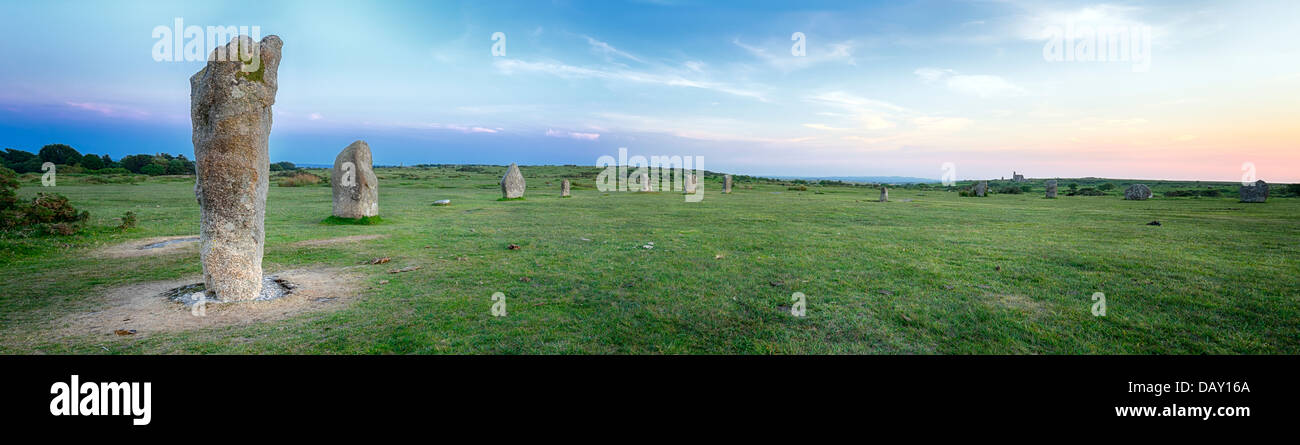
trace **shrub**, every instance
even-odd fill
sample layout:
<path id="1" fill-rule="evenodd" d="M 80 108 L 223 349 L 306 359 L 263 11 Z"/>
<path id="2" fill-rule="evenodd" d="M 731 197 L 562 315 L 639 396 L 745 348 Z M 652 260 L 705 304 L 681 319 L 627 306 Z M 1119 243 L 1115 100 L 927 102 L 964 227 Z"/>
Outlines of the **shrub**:
<path id="1" fill-rule="evenodd" d="M 100 156 L 91 154 L 86 154 L 79 163 L 86 169 L 89 170 L 98 170 L 104 168 L 104 161 Z"/>
<path id="2" fill-rule="evenodd" d="M 1106 196 L 1106 193 L 1091 187 L 1085 187 L 1085 188 L 1074 190 L 1069 191 L 1066 196 Z"/>
<path id="3" fill-rule="evenodd" d="M 1300 184 L 1289 184 L 1286 189 L 1287 193 L 1293 196 L 1300 196 Z"/>
<path id="4" fill-rule="evenodd" d="M 38 155 L 42 162 L 50 162 L 61 165 L 74 165 L 82 161 L 83 157 L 78 151 L 67 145 L 63 144 L 50 144 L 41 148 Z"/>
<path id="5" fill-rule="evenodd" d="M 1020 187 L 1010 186 L 999 188 L 998 193 L 1003 194 L 1021 194 L 1025 192 Z"/>
<path id="6" fill-rule="evenodd" d="M 38 193 L 37 197 L 30 203 L 13 203 L 9 208 L 0 210 L 0 228 L 30 227 L 40 232 L 58 235 L 71 235 L 81 229 L 89 218 L 89 212 L 83 211 L 79 212 L 69 204 L 67 198 L 61 195 L 55 194 Z"/>
<path id="7" fill-rule="evenodd" d="M 1109 183 L 1104 183 L 1097 187 L 1098 190 L 1106 191 L 1110 191 L 1115 189 L 1116 188 L 1115 184 L 1111 183 L 1107 182 Z"/>
<path id="8" fill-rule="evenodd" d="M 161 165 L 155 164 L 149 164 L 140 168 L 140 173 L 146 174 L 152 176 L 157 176 L 162 175 L 168 173 L 165 167 Z"/>
<path id="9" fill-rule="evenodd" d="M 803 185 L 800 185 L 796 186 L 788 187 L 788 190 L 799 191 L 807 191 L 808 187 Z"/>
<path id="10" fill-rule="evenodd" d="M 278 185 L 282 187 L 292 187 L 316 185 L 322 182 L 321 178 L 318 176 L 310 173 L 300 172 L 279 181 Z"/>
<path id="11" fill-rule="evenodd" d="M 96 170 L 89 171 L 86 173 L 97 175 L 110 175 L 119 174 L 123 175 L 127 174 L 131 174 L 131 172 L 124 168 L 116 167 L 110 168 L 103 168 Z"/>
<path id="12" fill-rule="evenodd" d="M 291 171 L 297 169 L 295 165 L 291 162 L 284 161 L 270 164 L 269 169 L 271 171 Z"/>
<path id="13" fill-rule="evenodd" d="M 126 211 L 121 218 L 121 222 L 117 228 L 121 230 L 131 229 L 135 227 L 137 223 L 137 218 L 133 211 Z"/>

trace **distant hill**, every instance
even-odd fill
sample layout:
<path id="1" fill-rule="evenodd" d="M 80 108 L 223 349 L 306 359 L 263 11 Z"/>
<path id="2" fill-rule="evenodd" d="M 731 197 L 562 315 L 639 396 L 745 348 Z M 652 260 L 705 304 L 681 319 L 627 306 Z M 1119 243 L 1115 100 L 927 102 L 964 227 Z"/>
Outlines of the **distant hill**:
<path id="1" fill-rule="evenodd" d="M 937 183 L 942 181 L 936 179 L 932 179 L 912 177 L 892 176 L 833 176 L 823 177 L 801 176 L 759 176 L 763 177 L 782 180 L 799 179 L 812 181 L 817 180 L 828 180 L 861 183 L 898 184 L 931 183 Z"/>

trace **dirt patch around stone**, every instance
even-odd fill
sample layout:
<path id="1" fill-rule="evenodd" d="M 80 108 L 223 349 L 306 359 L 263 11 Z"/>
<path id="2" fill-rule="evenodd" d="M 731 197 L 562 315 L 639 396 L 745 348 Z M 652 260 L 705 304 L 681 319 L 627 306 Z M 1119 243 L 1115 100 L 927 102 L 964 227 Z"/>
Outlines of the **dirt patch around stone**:
<path id="1" fill-rule="evenodd" d="M 199 239 L 198 235 L 183 235 L 181 236 L 157 237 L 135 240 L 101 249 L 96 256 L 103 258 L 124 258 L 181 253 L 198 253 Z"/>
<path id="2" fill-rule="evenodd" d="M 314 247 L 327 246 L 337 244 L 371 240 L 386 238 L 387 235 L 373 234 L 375 235 L 358 235 L 333 238 L 306 240 L 293 243 L 289 246 L 298 247 Z"/>
<path id="3" fill-rule="evenodd" d="M 266 322 L 282 319 L 304 313 L 339 309 L 356 298 L 362 289 L 361 276 L 353 267 L 339 268 L 319 268 L 290 270 L 269 274 L 268 279 L 285 286 L 286 292 L 272 300 L 224 303 L 207 302 L 203 307 L 202 316 L 195 315 L 192 305 L 176 297 L 188 290 L 201 290 L 193 285 L 203 282 L 201 277 L 144 283 L 112 289 L 98 297 L 102 302 L 100 309 L 92 312 L 71 314 L 53 322 L 45 334 L 60 338 L 84 336 L 106 340 L 121 337 L 118 331 L 134 331 L 131 337 L 145 337 L 155 333 L 173 332 Z"/>

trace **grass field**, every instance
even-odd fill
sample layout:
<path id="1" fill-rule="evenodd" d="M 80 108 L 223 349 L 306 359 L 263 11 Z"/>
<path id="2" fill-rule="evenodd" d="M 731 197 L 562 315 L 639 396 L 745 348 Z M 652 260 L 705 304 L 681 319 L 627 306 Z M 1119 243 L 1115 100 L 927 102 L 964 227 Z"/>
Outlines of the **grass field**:
<path id="1" fill-rule="evenodd" d="M 1300 198 L 1274 198 L 1263 204 L 1241 204 L 1234 197 L 1160 198 L 1138 202 L 1112 196 L 1043 198 L 1040 184 L 1031 193 L 965 198 L 952 191 L 893 188 L 890 203 L 877 203 L 878 188 L 816 185 L 800 192 L 780 183 L 740 181 L 734 194 L 721 196 L 718 177 L 707 178 L 704 202 L 687 204 L 680 193 L 601 193 L 593 188 L 594 168 L 523 167 L 529 190 L 525 200 L 498 202 L 501 167 L 379 169 L 381 223 L 370 225 L 321 224 L 332 210 L 329 186 L 271 187 L 267 205 L 265 267 L 268 272 L 304 267 L 357 265 L 372 258 L 391 257 L 389 264 L 355 267 L 362 276 L 360 297 L 334 310 L 304 313 L 277 322 L 119 336 L 87 331 L 84 336 L 54 337 L 48 328 L 65 315 L 96 311 L 108 290 L 136 283 L 198 277 L 202 269 L 194 252 L 110 260 L 93 254 L 104 247 L 150 237 L 198 234 L 198 210 L 191 176 L 101 185 L 62 175 L 55 190 L 92 215 L 89 230 L 67 237 L 1 238 L 0 353 L 382 353 L 537 353 L 948 354 L 1296 354 L 1300 346 Z M 355 235 L 387 235 L 370 241 L 295 247 L 295 242 Z M 125 231 L 112 228 L 126 210 L 138 214 L 139 226 Z M 492 293 L 507 295 L 508 316 L 492 317 Z M 789 314 L 794 291 L 807 295 L 806 317 Z M 1106 294 L 1107 315 L 1092 316 L 1094 291 Z M 574 179 L 573 198 L 559 198 L 560 180 Z M 27 198 L 43 190 L 29 178 L 18 194 Z M 419 264 L 419 270 L 390 275 L 389 268 Z M 432 206 L 437 199 L 451 199 L 451 206 Z"/>

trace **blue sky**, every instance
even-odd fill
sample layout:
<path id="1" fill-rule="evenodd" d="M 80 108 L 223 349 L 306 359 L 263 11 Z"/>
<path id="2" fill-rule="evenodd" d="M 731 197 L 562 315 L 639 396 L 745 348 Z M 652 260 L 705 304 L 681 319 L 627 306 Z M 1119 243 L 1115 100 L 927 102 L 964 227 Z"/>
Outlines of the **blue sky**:
<path id="1" fill-rule="evenodd" d="M 385 2 L 5 2 L 0 79 L 0 146 L 34 150 L 61 141 L 86 152 L 120 155 L 163 151 L 191 154 L 188 78 L 203 62 L 153 60 L 153 29 L 181 18 L 187 26 L 259 26 L 262 35 L 277 34 L 285 41 L 270 158 L 305 163 L 327 163 L 354 139 L 368 140 L 378 163 L 593 164 L 623 146 L 632 154 L 703 156 L 708 170 L 771 175 L 840 176 L 898 175 L 938 178 L 943 162 L 955 163 L 959 178 L 1010 176 L 1013 169 L 1033 177 L 1078 176 L 1237 180 L 1244 162 L 1256 165 L 1260 179 L 1300 182 L 1300 110 L 1300 3 L 1287 1 L 1045 2 L 1002 1 L 698 2 L 665 1 Z M 1139 72 L 1134 61 L 1055 62 L 1044 59 L 1047 31 L 1068 25 L 1149 30 L 1150 64 Z M 506 55 L 492 56 L 494 32 L 506 34 Z M 795 31 L 805 35 L 806 55 L 791 54 Z"/>

